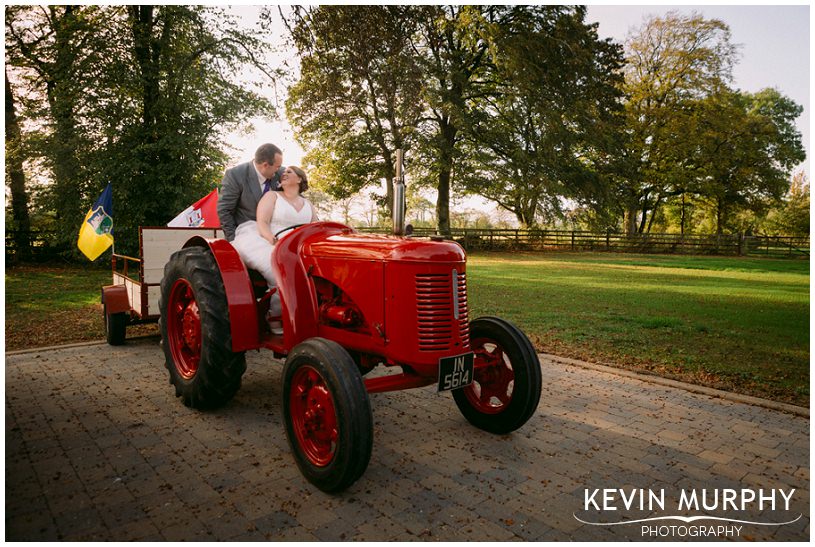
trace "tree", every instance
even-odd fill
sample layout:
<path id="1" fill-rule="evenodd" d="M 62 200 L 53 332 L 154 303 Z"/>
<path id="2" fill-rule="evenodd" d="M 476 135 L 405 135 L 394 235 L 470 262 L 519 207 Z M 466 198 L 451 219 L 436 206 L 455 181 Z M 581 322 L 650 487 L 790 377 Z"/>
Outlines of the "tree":
<path id="1" fill-rule="evenodd" d="M 417 23 L 418 32 L 414 36 L 412 47 L 416 54 L 424 82 L 421 95 L 425 108 L 421 129 L 420 163 L 425 167 L 428 176 L 436 179 L 435 185 L 437 192 L 436 214 L 439 233 L 450 234 L 450 199 L 455 173 L 464 173 L 463 159 L 460 144 L 463 138 L 462 127 L 475 86 L 489 57 L 489 44 L 482 36 L 478 26 L 484 21 L 493 21 L 497 12 L 494 6 L 423 6 L 415 8 L 413 14 Z"/>
<path id="2" fill-rule="evenodd" d="M 800 171 L 793 176 L 783 202 L 768 214 L 768 224 L 775 233 L 794 236 L 809 236 L 810 232 L 810 185 L 804 172 Z"/>
<path id="3" fill-rule="evenodd" d="M 619 135 L 622 121 L 619 90 L 622 55 L 618 45 L 597 38 L 596 25 L 585 25 L 585 8 L 570 8 L 563 6 L 497 8 L 491 21 L 484 20 L 478 26 L 490 48 L 490 62 L 485 64 L 462 126 L 470 152 L 463 182 L 468 190 L 493 201 L 514 214 L 523 227 L 534 227 L 539 218 L 559 218 L 562 200 L 566 198 L 583 203 L 597 202 L 602 195 L 612 158 L 618 155 Z"/>
<path id="4" fill-rule="evenodd" d="M 800 106 L 774 89 L 766 89 L 754 94 L 730 92 L 720 92 L 701 101 L 696 141 L 700 144 L 694 161 L 698 166 L 699 178 L 696 191 L 713 207 L 717 234 L 731 227 L 730 220 L 738 209 L 748 209 L 763 216 L 774 202 L 778 202 L 788 188 L 789 177 L 793 167 L 805 159 L 800 134 L 793 123 L 803 110 Z"/>
<path id="5" fill-rule="evenodd" d="M 137 225 L 162 225 L 179 211 L 214 187 L 221 177 L 226 159 L 221 141 L 224 128 L 262 112 L 271 113 L 274 109 L 268 101 L 242 84 L 241 70 L 245 67 L 258 71 L 270 78 L 275 74 L 260 61 L 263 44 L 251 31 L 240 28 L 237 20 L 220 9 L 190 6 L 158 6 L 141 5 L 128 7 L 119 22 L 124 33 L 126 50 L 121 63 L 112 66 L 109 75 L 111 87 L 119 96 L 127 98 L 121 117 L 114 118 L 120 128 L 108 124 L 104 129 L 109 146 L 100 150 L 95 162 L 101 177 L 108 180 L 124 180 L 115 196 L 128 205 L 127 216 L 117 226 L 134 236 Z"/>
<path id="6" fill-rule="evenodd" d="M 30 85 L 31 100 L 25 116 L 44 126 L 45 146 L 36 152 L 48 161 L 54 178 L 49 199 L 43 205 L 57 214 L 62 240 L 73 242 L 81 220 L 90 204 L 109 181 L 113 184 L 117 249 L 132 253 L 137 245 L 137 225 L 162 225 L 217 184 L 226 161 L 221 140 L 225 128 L 257 114 L 274 112 L 270 103 L 248 87 L 240 73 L 247 66 L 273 77 L 261 58 L 264 43 L 219 9 L 196 6 L 138 6 L 15 7 L 6 11 L 7 60 Z"/>
<path id="7" fill-rule="evenodd" d="M 404 148 L 414 183 L 424 184 L 432 180 L 437 192 L 436 214 L 439 232 L 449 233 L 449 203 L 455 165 L 459 158 L 460 120 L 469 96 L 471 84 L 476 78 L 487 51 L 486 43 L 471 39 L 471 12 L 484 8 L 425 6 L 377 7 L 334 6 L 296 11 L 293 34 L 302 58 L 301 78 L 291 91 L 287 107 L 305 142 L 322 151 L 314 153 L 322 160 L 319 169 L 329 169 L 336 178 L 334 196 L 342 197 L 385 179 L 390 204 L 393 173 L 393 150 Z"/>
<path id="8" fill-rule="evenodd" d="M 18 69 L 22 80 L 44 101 L 30 114 L 44 122 L 45 133 L 39 153 L 54 176 L 53 182 L 45 196 L 49 207 L 54 210 L 59 225 L 71 226 L 74 232 L 85 214 L 80 200 L 87 188 L 88 175 L 86 166 L 80 158 L 91 146 L 89 135 L 80 129 L 81 111 L 89 105 L 83 103 L 83 98 L 93 96 L 94 80 L 90 75 L 98 69 L 104 44 L 113 39 L 103 29 L 101 8 L 93 6 L 10 6 L 6 12 L 6 38 L 7 64 Z M 64 233 L 61 239 L 65 241 L 76 237 Z"/>
<path id="9" fill-rule="evenodd" d="M 525 170 L 539 179 L 544 168 L 565 164 L 556 179 L 570 169 L 585 176 L 571 176 L 572 187 L 583 184 L 583 191 L 594 182 L 584 166 L 598 160 L 599 141 L 609 132 L 592 121 L 599 111 L 602 115 L 617 93 L 610 83 L 620 60 L 611 44 L 597 40 L 596 32 L 582 22 L 585 12 L 582 8 L 474 6 L 341 7 L 335 6 L 295 11 L 293 34 L 302 58 L 302 76 L 293 87 L 287 107 L 304 140 L 312 148 L 307 158 L 332 177 L 335 196 L 342 197 L 385 179 L 389 197 L 392 177 L 391 151 L 401 142 L 408 153 L 413 184 L 433 186 L 437 191 L 436 214 L 439 232 L 448 234 L 451 191 L 457 187 L 473 189 L 480 186 L 470 172 L 486 165 L 482 149 L 498 103 L 506 114 L 504 129 L 534 109 L 533 125 L 549 115 L 548 126 L 532 149 L 526 150 Z M 508 162 L 526 136 L 512 132 L 510 147 L 497 141 L 506 138 L 498 128 L 490 133 L 494 156 Z M 536 186 L 513 210 L 532 223 L 537 208 Z M 569 107 L 570 120 L 580 126 L 555 134 L 555 119 Z M 572 102 L 552 110 L 555 99 L 544 97 L 547 84 Z M 551 146 L 569 146 L 556 161 Z M 549 153 L 544 167 L 538 167 L 533 157 Z M 557 78 L 566 78 L 565 83 L 554 85 Z"/>
<path id="10" fill-rule="evenodd" d="M 28 204 L 28 195 L 23 167 L 21 133 L 17 118 L 15 102 L 7 70 L 5 72 L 5 170 L 11 193 L 12 211 L 12 217 L 15 230 L 15 244 L 18 258 L 24 260 L 30 256 L 30 220 Z"/>
<path id="11" fill-rule="evenodd" d="M 689 101 L 699 100 L 725 89 L 732 78 L 732 67 L 735 62 L 736 48 L 730 41 L 730 29 L 720 20 L 706 20 L 700 14 L 683 15 L 671 11 L 664 18 L 651 17 L 626 40 L 625 86 L 628 141 L 622 164 L 624 168 L 615 189 L 627 233 L 647 232 L 649 218 L 668 196 L 683 194 L 688 169 L 687 158 L 693 147 L 694 133 L 688 129 L 692 112 L 687 106 Z"/>
<path id="12" fill-rule="evenodd" d="M 423 195 L 420 188 L 412 184 L 406 185 L 406 217 L 411 219 L 412 224 L 416 227 L 426 227 L 435 226 L 433 211 L 435 209 L 434 204 Z"/>
<path id="13" fill-rule="evenodd" d="M 344 198 L 359 192 L 364 187 L 385 181 L 388 212 L 392 206 L 392 186 L 395 174 L 395 149 L 408 151 L 412 147 L 421 106 L 415 96 L 420 85 L 418 72 L 408 46 L 411 22 L 403 16 L 407 8 L 398 6 L 321 6 L 313 8 L 295 8 L 291 17 L 293 42 L 301 58 L 301 78 L 290 89 L 286 105 L 289 118 L 298 130 L 300 140 L 311 152 L 305 159 L 320 172 L 316 177 L 325 181 L 324 188 L 336 198 Z"/>

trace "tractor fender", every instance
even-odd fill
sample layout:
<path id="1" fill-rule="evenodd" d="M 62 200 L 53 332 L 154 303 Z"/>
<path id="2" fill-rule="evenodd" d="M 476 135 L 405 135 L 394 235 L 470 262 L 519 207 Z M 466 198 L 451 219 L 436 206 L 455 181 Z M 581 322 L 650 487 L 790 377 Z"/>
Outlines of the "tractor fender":
<path id="1" fill-rule="evenodd" d="M 226 239 L 212 239 L 199 236 L 194 236 L 185 243 L 182 248 L 196 246 L 207 247 L 213 255 L 219 268 L 225 291 L 228 307 L 233 353 L 261 347 L 255 299 L 254 293 L 247 269 L 233 246 Z"/>
<path id="2" fill-rule="evenodd" d="M 326 237 L 326 235 L 346 233 L 354 231 L 347 226 L 332 222 L 319 222 L 303 225 L 277 242 L 272 258 L 272 267 L 278 281 L 278 288 L 281 294 L 282 318 L 284 325 L 284 345 L 288 348 L 292 348 L 303 341 L 318 335 L 318 309 L 316 295 L 309 280 L 310 272 L 303 263 L 303 247 L 310 238 L 316 236 Z"/>
<path id="3" fill-rule="evenodd" d="M 126 287 L 123 285 L 111 285 L 102 287 L 101 301 L 105 308 L 107 314 L 113 314 L 123 312 L 129 312 L 131 308 L 129 303 L 127 291 Z"/>

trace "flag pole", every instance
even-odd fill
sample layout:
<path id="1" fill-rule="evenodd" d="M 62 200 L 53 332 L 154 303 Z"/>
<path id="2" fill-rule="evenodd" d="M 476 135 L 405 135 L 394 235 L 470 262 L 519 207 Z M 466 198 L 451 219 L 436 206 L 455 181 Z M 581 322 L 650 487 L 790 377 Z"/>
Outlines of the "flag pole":
<path id="1" fill-rule="evenodd" d="M 113 231 L 115 227 L 115 225 L 114 224 L 111 228 L 111 235 L 113 240 L 111 244 L 112 254 L 115 255 L 115 236 L 113 235 Z M 112 185 L 110 182 L 108 183 L 111 187 L 111 218 L 113 213 L 112 208 Z"/>

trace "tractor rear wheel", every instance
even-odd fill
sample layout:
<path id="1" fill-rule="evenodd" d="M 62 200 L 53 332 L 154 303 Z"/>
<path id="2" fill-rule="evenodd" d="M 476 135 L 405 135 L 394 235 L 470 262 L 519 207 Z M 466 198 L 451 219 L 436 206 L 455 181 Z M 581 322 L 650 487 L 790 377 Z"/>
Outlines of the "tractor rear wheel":
<path id="1" fill-rule="evenodd" d="M 228 402 L 240 388 L 241 378 L 246 368 L 244 352 L 231 352 L 231 334 L 228 307 L 224 285 L 216 262 L 208 248 L 190 247 L 173 253 L 166 265 L 161 285 L 160 316 L 159 322 L 166 367 L 177 396 L 181 397 L 186 406 L 199 409 L 215 408 Z"/>
<path id="2" fill-rule="evenodd" d="M 105 324 L 105 331 L 107 343 L 113 346 L 123 345 L 126 337 L 126 328 L 128 319 L 126 313 L 123 312 L 108 314 L 106 304 L 103 309 Z"/>
<path id="3" fill-rule="evenodd" d="M 347 488 L 363 474 L 370 460 L 373 438 L 373 421 L 368 394 L 358 368 L 346 350 L 335 342 L 320 338 L 312 338 L 296 346 L 288 356 L 283 373 L 283 408 L 287 436 L 297 464 L 304 476 L 314 485 L 325 492 L 336 492 Z"/>
<path id="4" fill-rule="evenodd" d="M 497 434 L 506 434 L 519 428 L 527 422 L 537 409 L 541 392 L 541 373 L 539 360 L 531 343 L 523 332 L 508 321 L 495 317 L 481 317 L 470 323 L 471 346 L 475 354 L 474 365 L 474 380 L 472 384 L 452 392 L 455 402 L 466 419 L 478 428 Z"/>

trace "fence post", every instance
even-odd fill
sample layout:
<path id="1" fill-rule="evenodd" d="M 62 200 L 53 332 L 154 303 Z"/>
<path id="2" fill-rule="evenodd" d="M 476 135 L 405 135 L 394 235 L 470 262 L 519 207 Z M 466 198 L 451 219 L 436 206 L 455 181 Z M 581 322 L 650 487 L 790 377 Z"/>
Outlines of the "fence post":
<path id="1" fill-rule="evenodd" d="M 571 250 L 574 251 L 575 249 L 575 232 L 576 231 L 572 230 L 571 235 Z"/>
<path id="2" fill-rule="evenodd" d="M 744 252 L 743 248 L 745 235 L 744 232 L 739 232 L 738 235 L 738 256 L 743 256 Z"/>
<path id="3" fill-rule="evenodd" d="M 609 251 L 610 251 L 610 229 L 607 229 L 606 234 L 606 250 Z"/>

